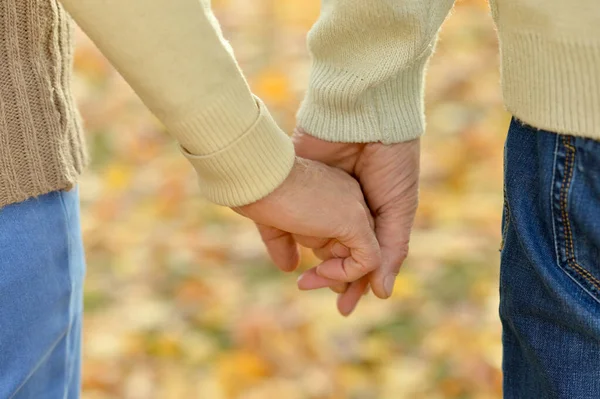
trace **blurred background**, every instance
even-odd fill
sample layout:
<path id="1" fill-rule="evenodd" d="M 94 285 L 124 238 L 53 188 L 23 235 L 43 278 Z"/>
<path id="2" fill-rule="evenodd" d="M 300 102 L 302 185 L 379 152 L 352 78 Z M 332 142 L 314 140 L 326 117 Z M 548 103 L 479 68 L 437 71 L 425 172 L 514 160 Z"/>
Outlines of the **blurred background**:
<path id="1" fill-rule="evenodd" d="M 298 292 L 295 282 L 299 273 L 282 274 L 269 261 L 253 225 L 227 209 L 211 205 L 199 197 L 193 170 L 178 152 L 177 147 L 112 68 L 83 34 L 78 32 L 76 93 L 87 128 L 88 145 L 94 159 L 81 184 L 83 223 L 88 262 L 85 307 L 83 398 L 88 399 L 122 398 L 131 399 L 207 398 L 212 399 L 374 399 L 501 398 L 501 330 L 497 315 L 500 226 L 502 203 L 502 148 L 509 117 L 502 109 L 499 81 L 497 43 L 487 4 L 482 0 L 460 0 L 442 30 L 437 52 L 430 63 L 426 95 L 428 126 L 423 142 L 421 201 L 409 255 L 398 280 L 393 298 L 385 302 L 366 295 L 350 319 L 336 313 L 335 294 L 329 291 Z M 319 14 L 319 0 L 213 0 L 215 12 L 254 91 L 266 102 L 282 128 L 291 133 L 310 70 L 304 36 Z M 317 263 L 306 251 L 301 267 L 305 269 Z"/>

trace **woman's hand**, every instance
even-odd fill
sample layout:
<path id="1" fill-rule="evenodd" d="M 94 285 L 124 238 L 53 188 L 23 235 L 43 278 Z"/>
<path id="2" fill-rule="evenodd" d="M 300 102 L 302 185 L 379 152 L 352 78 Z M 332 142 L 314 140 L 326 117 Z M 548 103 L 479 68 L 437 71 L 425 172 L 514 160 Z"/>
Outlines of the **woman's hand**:
<path id="1" fill-rule="evenodd" d="M 313 249 L 320 256 L 328 259 L 318 267 L 337 272 L 331 276 L 342 282 L 342 290 L 346 281 L 354 281 L 381 267 L 381 253 L 373 228 L 373 221 L 358 182 L 343 171 L 312 160 L 297 158 L 294 167 L 285 182 L 268 196 L 254 203 L 233 209 L 256 222 L 262 238 L 273 261 L 283 271 L 292 271 L 297 267 L 299 260 L 297 243 Z M 335 281 L 322 279 L 328 285 L 336 285 Z"/>

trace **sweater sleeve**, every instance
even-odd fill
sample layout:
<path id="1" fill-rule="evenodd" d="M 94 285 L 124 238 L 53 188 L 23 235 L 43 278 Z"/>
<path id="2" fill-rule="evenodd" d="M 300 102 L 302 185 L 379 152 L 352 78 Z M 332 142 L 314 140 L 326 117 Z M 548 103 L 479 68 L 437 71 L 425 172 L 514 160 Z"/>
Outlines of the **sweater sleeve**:
<path id="1" fill-rule="evenodd" d="M 73 18 L 117 69 L 149 108 L 161 121 L 182 146 L 182 151 L 196 169 L 203 195 L 213 202 L 228 206 L 239 206 L 256 201 L 267 195 L 284 181 L 292 167 L 294 160 L 293 144 L 287 135 L 280 130 L 261 101 L 253 96 L 210 9 L 210 0 L 60 0 Z"/>
<path id="2" fill-rule="evenodd" d="M 307 93 L 298 114 L 298 125 L 311 134 L 325 140 L 337 142 L 375 142 L 392 143 L 406 141 L 419 137 L 424 131 L 424 72 L 427 61 L 432 53 L 439 29 L 453 5 L 454 0 L 322 0 L 321 16 L 309 33 L 308 44 L 313 63 Z"/>

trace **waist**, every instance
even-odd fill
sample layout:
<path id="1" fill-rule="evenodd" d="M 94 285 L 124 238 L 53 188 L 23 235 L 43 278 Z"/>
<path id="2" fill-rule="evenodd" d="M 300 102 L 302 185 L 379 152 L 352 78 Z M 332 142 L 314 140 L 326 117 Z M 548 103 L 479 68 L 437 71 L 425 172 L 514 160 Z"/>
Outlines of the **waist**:
<path id="1" fill-rule="evenodd" d="M 500 39 L 502 74 L 502 86 L 505 104 L 508 110 L 519 119 L 538 128 L 571 135 L 600 139 L 600 43 L 596 39 L 550 38 L 543 35 L 530 32 L 512 32 L 500 31 Z"/>

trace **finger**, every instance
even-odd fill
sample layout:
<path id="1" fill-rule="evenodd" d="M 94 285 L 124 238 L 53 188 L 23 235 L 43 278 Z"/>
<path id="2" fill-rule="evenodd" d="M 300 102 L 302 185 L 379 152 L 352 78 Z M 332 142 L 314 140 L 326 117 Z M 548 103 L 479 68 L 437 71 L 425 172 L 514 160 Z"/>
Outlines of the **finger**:
<path id="1" fill-rule="evenodd" d="M 349 288 L 349 284 L 347 283 L 342 283 L 336 282 L 329 286 L 330 290 L 334 292 L 334 293 L 341 294 L 345 293 L 348 289 Z"/>
<path id="2" fill-rule="evenodd" d="M 301 235 L 294 234 L 293 237 L 296 242 L 300 245 L 306 248 L 314 249 L 318 249 L 326 246 L 331 243 L 329 242 L 336 241 L 329 238 L 325 238 L 313 237 Z"/>
<path id="3" fill-rule="evenodd" d="M 350 250 L 341 244 L 336 240 L 302 236 L 294 234 L 294 238 L 299 244 L 308 248 L 314 248 L 313 252 L 317 258 L 324 260 L 332 258 L 345 257 L 350 256 Z M 334 292 L 339 294 L 343 293 L 347 290 L 348 284 L 343 282 L 339 282 L 321 277 L 316 274 L 315 267 L 307 271 L 311 274 L 308 277 L 303 274 L 299 277 L 299 281 L 304 278 L 308 278 L 303 284 L 304 289 L 309 290 L 328 287 Z"/>
<path id="4" fill-rule="evenodd" d="M 326 247 L 314 249 L 313 252 L 317 258 L 323 260 L 327 260 L 333 258 L 342 258 L 349 257 L 351 254 L 349 249 L 341 244 L 335 240 L 330 240 Z M 339 282 L 321 277 L 316 274 L 316 269 L 311 269 L 315 276 L 326 281 L 331 281 L 329 288 L 334 292 L 339 294 L 344 293 L 348 288 L 348 283 Z"/>
<path id="5" fill-rule="evenodd" d="M 409 215 L 404 215 L 400 213 L 389 212 L 381 214 L 377 218 L 377 235 L 380 242 L 382 254 L 382 266 L 370 275 L 371 288 L 376 296 L 383 299 L 389 298 L 392 294 L 396 278 L 404 261 L 408 254 L 409 241 L 413 218 Z"/>
<path id="6" fill-rule="evenodd" d="M 346 292 L 338 296 L 337 304 L 338 310 L 343 316 L 349 316 L 355 309 L 359 301 L 364 294 L 368 287 L 369 280 L 368 276 L 367 276 L 351 284 Z"/>
<path id="7" fill-rule="evenodd" d="M 322 277 L 316 274 L 316 268 L 311 268 L 303 273 L 298 279 L 297 282 L 298 288 L 301 290 L 311 290 L 328 287 L 332 289 L 335 293 L 342 293 L 346 291 L 347 287 L 347 283 L 340 282 Z"/>
<path id="8" fill-rule="evenodd" d="M 264 225 L 256 224 L 262 239 L 272 260 L 278 268 L 285 272 L 291 272 L 298 266 L 300 257 L 297 245 L 292 235 L 276 228 Z"/>
<path id="9" fill-rule="evenodd" d="M 319 276 L 337 281 L 346 282 L 353 282 L 368 274 L 371 270 L 368 269 L 354 260 L 351 256 L 346 258 L 334 258 L 326 260 L 316 267 L 316 271 Z"/>
<path id="10" fill-rule="evenodd" d="M 314 237 L 309 237 L 297 235 L 293 235 L 294 239 L 301 245 L 308 248 L 314 248 L 313 252 L 317 258 L 324 260 L 337 257 L 346 257 L 350 256 L 350 250 L 335 240 L 329 239 L 322 239 Z M 343 282 L 335 282 L 335 281 L 323 278 L 317 275 L 313 268 L 311 269 L 314 276 L 311 278 L 318 278 L 318 282 L 306 289 L 315 289 L 327 286 L 334 292 L 339 294 L 346 291 L 348 284 Z"/>
<path id="11" fill-rule="evenodd" d="M 351 252 L 348 248 L 341 244 L 336 240 L 331 240 L 323 247 L 314 249 L 313 252 L 317 258 L 323 260 L 327 260 L 333 258 L 345 258 L 351 256 Z"/>
<path id="12" fill-rule="evenodd" d="M 389 145 L 377 145 L 369 147 L 363 154 L 361 166 L 356 172 L 369 205 L 374 212 L 376 235 L 381 248 L 382 266 L 370 275 L 370 285 L 375 295 L 381 298 L 387 298 L 391 295 L 396 277 L 404 260 L 407 256 L 409 239 L 418 203 L 418 188 L 420 141 L 416 139 L 408 142 Z"/>
<path id="13" fill-rule="evenodd" d="M 329 259 L 317 266 L 317 274 L 323 277 L 338 281 L 349 282 L 355 281 L 379 267 L 381 263 L 381 257 L 379 245 L 375 234 L 371 229 L 364 214 L 360 221 L 353 224 L 354 232 L 344 237 L 338 239 L 342 245 L 350 249 L 350 256 L 342 259 Z"/>
<path id="14" fill-rule="evenodd" d="M 351 225 L 352 230 L 347 234 L 337 238 L 340 243 L 350 249 L 351 256 L 343 259 L 332 259 L 326 260 L 317 267 L 317 272 L 320 276 L 335 280 L 349 282 L 357 280 L 368 273 L 380 267 L 381 263 L 381 254 L 379 244 L 374 232 L 370 227 L 365 213 L 362 211 L 360 217 L 350 218 L 348 221 Z"/>

